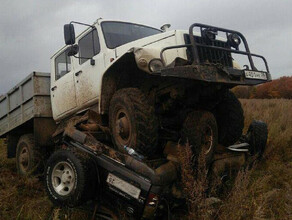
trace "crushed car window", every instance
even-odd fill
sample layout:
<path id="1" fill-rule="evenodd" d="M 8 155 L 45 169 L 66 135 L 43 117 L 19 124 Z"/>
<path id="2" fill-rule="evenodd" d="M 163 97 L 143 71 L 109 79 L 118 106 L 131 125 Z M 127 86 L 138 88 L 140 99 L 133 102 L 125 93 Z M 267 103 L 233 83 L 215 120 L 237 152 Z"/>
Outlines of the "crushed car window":
<path id="1" fill-rule="evenodd" d="M 142 38 L 157 34 L 162 33 L 162 31 L 157 29 L 141 25 L 134 24 L 130 23 L 118 22 L 112 22 L 106 21 L 108 22 L 102 22 L 102 28 L 104 35 L 107 47 L 111 49 L 115 48 L 122 45 Z"/>

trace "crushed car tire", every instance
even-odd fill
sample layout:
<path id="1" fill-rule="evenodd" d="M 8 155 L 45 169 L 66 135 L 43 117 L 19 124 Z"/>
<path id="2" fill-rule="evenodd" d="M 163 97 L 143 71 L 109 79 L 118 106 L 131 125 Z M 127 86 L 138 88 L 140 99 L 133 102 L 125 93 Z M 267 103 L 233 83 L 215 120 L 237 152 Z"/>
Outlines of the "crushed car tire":
<path id="1" fill-rule="evenodd" d="M 123 88 L 125 89 L 118 90 L 111 99 L 109 111 L 109 120 L 113 143 L 120 151 L 124 152 L 124 146 L 130 147 L 134 149 L 145 156 L 151 157 L 155 155 L 156 151 L 157 144 L 158 138 L 158 121 L 155 115 L 154 107 L 149 104 L 146 97 L 139 89 L 135 88 Z"/>
<path id="2" fill-rule="evenodd" d="M 52 154 L 48 161 L 45 169 L 45 173 L 46 189 L 48 193 L 49 199 L 56 205 L 60 206 L 64 206 L 74 207 L 79 205 L 93 198 L 96 183 L 95 178 L 95 170 L 92 166 L 90 158 L 87 157 L 80 153 L 67 149 L 57 150 L 54 154 Z"/>
<path id="3" fill-rule="evenodd" d="M 185 143 L 188 142 L 192 147 L 194 154 L 195 161 L 200 154 L 204 154 L 205 158 L 206 165 L 210 165 L 213 159 L 214 150 L 218 143 L 218 130 L 215 116 L 211 112 L 203 111 L 194 111 L 189 113 L 186 118 L 183 125 L 182 132 L 182 138 Z"/>
<path id="4" fill-rule="evenodd" d="M 216 107 L 215 113 L 217 121 L 218 129 L 218 133 L 219 135 L 218 140 L 219 144 L 223 144 L 222 145 L 227 147 L 233 144 L 241 137 L 243 128 L 244 126 L 244 119 L 243 110 L 241 104 L 237 98 L 232 92 L 228 90 L 224 94 L 223 98 L 219 104 Z"/>
<path id="5" fill-rule="evenodd" d="M 267 124 L 261 121 L 255 120 L 250 124 L 250 125 L 248 129 L 247 135 L 249 142 L 250 146 L 249 147 L 249 151 L 252 156 L 256 155 L 258 159 L 262 157 L 265 150 L 266 145 L 268 136 L 268 131 Z"/>

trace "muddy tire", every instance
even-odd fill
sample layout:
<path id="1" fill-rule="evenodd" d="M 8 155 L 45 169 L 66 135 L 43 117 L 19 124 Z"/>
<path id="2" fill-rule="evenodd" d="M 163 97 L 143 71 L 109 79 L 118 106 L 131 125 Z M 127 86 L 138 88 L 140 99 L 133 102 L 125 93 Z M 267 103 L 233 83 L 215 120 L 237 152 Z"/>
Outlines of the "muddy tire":
<path id="1" fill-rule="evenodd" d="M 251 124 L 248 129 L 247 136 L 249 141 L 248 141 L 250 145 L 249 147 L 249 151 L 252 156 L 256 155 L 258 159 L 262 157 L 265 150 L 266 145 L 268 136 L 268 131 L 266 123 L 265 123 L 261 121 L 254 120 Z"/>
<path id="2" fill-rule="evenodd" d="M 16 150 L 16 165 L 18 174 L 24 176 L 29 176 L 38 174 L 42 172 L 43 170 L 44 165 L 43 163 L 41 150 L 35 145 L 35 142 L 33 134 L 27 134 L 22 136 L 21 136 L 18 142 Z"/>
<path id="3" fill-rule="evenodd" d="M 219 136 L 218 142 L 224 146 L 229 146 L 233 144 L 241 137 L 243 128 L 244 126 L 244 119 L 243 110 L 241 104 L 234 94 L 230 91 L 229 90 L 224 93 L 224 95 L 222 100 L 216 107 L 216 116 L 218 128 L 218 132 Z"/>
<path id="4" fill-rule="evenodd" d="M 218 143 L 218 131 L 216 119 L 212 113 L 205 111 L 194 111 L 189 113 L 186 118 L 183 125 L 182 132 L 182 139 L 185 143 L 188 142 L 192 147 L 194 154 L 194 156 L 195 162 L 201 153 L 205 156 L 205 161 L 207 166 L 210 165 L 213 159 L 214 150 Z"/>
<path id="5" fill-rule="evenodd" d="M 146 97 L 139 89 L 135 88 L 126 88 L 117 91 L 112 98 L 110 103 L 109 114 L 109 120 L 113 143 L 119 150 L 123 152 L 125 145 L 134 149 L 138 152 L 146 156 L 151 157 L 155 155 L 158 138 L 158 122 L 154 111 L 154 107 L 149 104 Z"/>
<path id="6" fill-rule="evenodd" d="M 45 175 L 46 189 L 48 193 L 49 199 L 56 205 L 60 206 L 64 206 L 74 207 L 79 205 L 93 198 L 95 190 L 95 186 L 96 182 L 94 177 L 96 176 L 94 167 L 90 163 L 90 159 L 85 157 L 81 154 L 74 152 L 70 150 L 62 150 L 64 149 L 56 151 L 54 154 L 52 154 L 47 163 L 45 170 Z"/>

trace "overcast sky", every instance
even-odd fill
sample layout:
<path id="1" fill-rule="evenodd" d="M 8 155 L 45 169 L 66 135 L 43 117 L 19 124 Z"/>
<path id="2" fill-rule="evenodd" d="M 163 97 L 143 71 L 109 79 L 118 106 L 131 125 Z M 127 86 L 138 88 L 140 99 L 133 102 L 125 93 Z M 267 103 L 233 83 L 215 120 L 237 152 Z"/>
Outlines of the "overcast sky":
<path id="1" fill-rule="evenodd" d="M 50 57 L 64 44 L 63 33 L 63 25 L 73 20 L 92 24 L 98 18 L 116 19 L 146 24 L 151 26 L 158 27 L 165 23 L 170 23 L 173 29 L 187 29 L 191 23 L 198 22 L 238 30 L 244 34 L 252 52 L 263 55 L 267 58 L 273 78 L 292 74 L 292 0 L 187 0 L 84 0 L 80 1 L 68 0 L 1 0 L 0 15 L 0 94 L 5 93 L 32 71 L 50 72 Z"/>

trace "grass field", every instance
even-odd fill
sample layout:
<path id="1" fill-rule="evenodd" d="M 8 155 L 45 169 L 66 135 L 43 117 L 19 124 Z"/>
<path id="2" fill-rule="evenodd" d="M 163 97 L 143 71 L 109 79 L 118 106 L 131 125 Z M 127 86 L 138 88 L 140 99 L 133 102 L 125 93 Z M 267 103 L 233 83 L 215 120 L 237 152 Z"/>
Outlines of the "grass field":
<path id="1" fill-rule="evenodd" d="M 251 171 L 241 171 L 235 182 L 234 188 L 227 195 L 223 202 L 218 208 L 216 214 L 217 219 L 292 219 L 292 100 L 241 100 L 245 113 L 245 131 L 253 119 L 265 121 L 268 125 L 269 133 L 267 149 L 263 160 L 256 165 Z M 0 139 L 0 219 L 48 219 L 52 212 L 52 206 L 46 195 L 42 182 L 37 179 L 29 179 L 21 178 L 16 175 L 15 161 L 10 159 L 6 159 L 6 150 L 3 141 Z M 77 212 L 69 219 L 82 219 L 86 218 L 83 214 L 82 218 Z"/>

